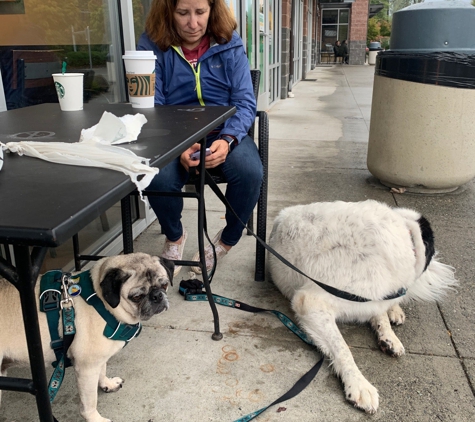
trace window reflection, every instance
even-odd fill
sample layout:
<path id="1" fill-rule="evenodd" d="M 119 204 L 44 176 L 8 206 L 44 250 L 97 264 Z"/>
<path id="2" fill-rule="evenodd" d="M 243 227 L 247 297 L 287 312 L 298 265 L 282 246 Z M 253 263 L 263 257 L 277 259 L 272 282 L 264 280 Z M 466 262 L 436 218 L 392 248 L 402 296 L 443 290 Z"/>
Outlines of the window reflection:
<path id="1" fill-rule="evenodd" d="M 51 75 L 61 69 L 63 61 L 67 63 L 66 72 L 81 72 L 85 74 L 84 83 L 84 101 L 116 102 L 125 99 L 125 91 L 117 78 L 121 73 L 121 46 L 111 40 L 119 39 L 117 4 L 111 0 L 79 0 L 74 2 L 61 0 L 24 0 L 25 14 L 0 14 L 0 63 L 5 94 L 8 110 L 48 102 L 57 102 Z"/>
<path id="2" fill-rule="evenodd" d="M 84 101 L 112 103 L 126 100 L 123 72 L 118 10 L 118 2 L 114 0 L 23 0 L 16 2 L 3 2 L 25 6 L 21 10 L 17 8 L 13 13 L 7 13 L 5 8 L 0 9 L 0 65 L 7 109 L 10 110 L 50 102 L 58 102 L 51 75 L 61 70 L 63 61 L 67 63 L 66 72 L 84 72 Z M 105 244 L 111 241 L 120 234 L 121 223 L 120 204 L 116 204 L 99 218 L 90 224 L 79 233 L 81 253 L 92 253 L 102 249 Z M 72 241 L 50 250 L 41 270 L 70 267 L 73 260 Z"/>

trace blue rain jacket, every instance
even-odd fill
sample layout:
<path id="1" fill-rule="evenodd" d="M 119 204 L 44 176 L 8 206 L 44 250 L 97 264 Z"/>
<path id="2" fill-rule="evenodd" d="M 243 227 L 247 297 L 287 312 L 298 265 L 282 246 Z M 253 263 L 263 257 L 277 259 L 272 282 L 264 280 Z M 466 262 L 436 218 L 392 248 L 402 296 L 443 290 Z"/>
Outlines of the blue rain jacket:
<path id="1" fill-rule="evenodd" d="M 172 47 L 165 51 L 160 50 L 156 44 L 152 42 L 144 32 L 137 45 L 137 50 L 152 50 L 157 57 L 156 62 L 156 77 L 155 104 L 164 105 L 177 105 L 214 106 L 218 105 L 231 106 L 236 106 L 236 113 L 218 128 L 220 134 L 225 134 L 235 136 L 239 143 L 246 135 L 256 116 L 256 101 L 254 96 L 248 61 L 242 40 L 238 34 L 234 32 L 231 41 L 225 44 L 214 44 L 199 58 L 195 68 L 186 60 L 180 47 Z"/>

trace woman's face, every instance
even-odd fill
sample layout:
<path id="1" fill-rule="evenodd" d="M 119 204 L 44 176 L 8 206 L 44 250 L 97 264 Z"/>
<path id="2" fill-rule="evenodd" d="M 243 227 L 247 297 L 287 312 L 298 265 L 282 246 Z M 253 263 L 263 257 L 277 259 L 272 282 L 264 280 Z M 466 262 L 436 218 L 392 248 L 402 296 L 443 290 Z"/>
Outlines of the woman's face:
<path id="1" fill-rule="evenodd" d="M 197 46 L 198 46 L 202 38 L 206 33 L 208 21 L 210 13 L 210 8 L 208 0 L 178 0 L 174 13 L 174 19 L 175 27 L 178 33 L 183 40 L 183 45 L 185 48 L 192 49 Z"/>

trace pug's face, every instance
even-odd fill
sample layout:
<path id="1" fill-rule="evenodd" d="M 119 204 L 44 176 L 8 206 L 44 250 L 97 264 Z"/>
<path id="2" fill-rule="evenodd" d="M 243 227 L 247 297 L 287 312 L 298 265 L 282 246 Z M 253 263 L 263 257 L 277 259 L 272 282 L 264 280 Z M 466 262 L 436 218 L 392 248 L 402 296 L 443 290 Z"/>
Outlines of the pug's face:
<path id="1" fill-rule="evenodd" d="M 168 309 L 169 305 L 166 293 L 169 285 L 172 281 L 174 266 L 172 261 L 143 253 L 136 253 L 132 254 L 121 255 L 103 259 L 92 269 L 91 273 L 97 292 L 100 291 L 95 284 L 99 284 L 102 299 L 112 308 L 111 313 L 121 322 L 132 324 L 150 319 L 154 315 Z"/>

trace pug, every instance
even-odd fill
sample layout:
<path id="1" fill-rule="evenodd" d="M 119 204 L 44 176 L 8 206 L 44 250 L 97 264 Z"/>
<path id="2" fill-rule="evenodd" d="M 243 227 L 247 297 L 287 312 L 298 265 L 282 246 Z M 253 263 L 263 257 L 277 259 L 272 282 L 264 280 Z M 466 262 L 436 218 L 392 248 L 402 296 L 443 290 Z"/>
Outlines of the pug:
<path id="1" fill-rule="evenodd" d="M 97 262 L 90 271 L 93 288 L 107 310 L 118 322 L 134 325 L 168 309 L 169 305 L 166 292 L 172 281 L 174 266 L 172 261 L 142 253 L 135 253 L 104 258 Z M 80 413 L 87 422 L 112 422 L 101 416 L 97 410 L 97 384 L 104 392 L 114 392 L 120 389 L 124 381 L 118 377 L 110 378 L 106 376 L 106 364 L 111 357 L 124 347 L 126 341 L 110 339 L 104 336 L 106 322 L 94 307 L 89 305 L 81 296 L 72 297 L 74 305 L 76 334 L 67 354 L 74 367 L 80 399 Z M 0 376 L 6 376 L 8 367 L 29 363 L 29 359 L 21 309 L 19 294 L 12 284 L 0 277 Z M 48 327 L 46 313 L 39 311 L 38 316 L 45 362 L 49 364 L 57 360 L 50 346 L 51 337 Z M 39 298 L 40 275 L 36 287 Z"/>

